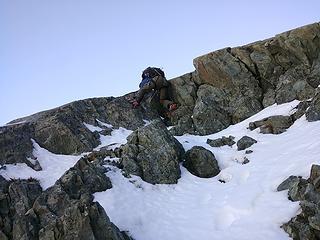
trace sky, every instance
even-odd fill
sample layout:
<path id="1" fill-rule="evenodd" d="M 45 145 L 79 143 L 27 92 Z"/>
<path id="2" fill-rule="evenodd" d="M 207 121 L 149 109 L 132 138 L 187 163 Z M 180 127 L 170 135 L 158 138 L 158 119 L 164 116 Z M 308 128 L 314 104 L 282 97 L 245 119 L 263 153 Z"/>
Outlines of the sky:
<path id="1" fill-rule="evenodd" d="M 205 0 L 164 0 L 160 1 L 144 0 L 49 0 L 0 0 L 0 126 L 14 119 L 59 106 L 75 100 L 93 97 L 120 96 L 138 89 L 141 73 L 148 66 L 162 67 L 169 79 L 194 71 L 193 59 L 201 55 L 226 47 L 234 47 L 265 39 L 285 31 L 308 24 L 320 21 L 320 2 L 316 0 L 301 1 L 297 0 L 242 1 L 232 0 L 219 1 Z"/>

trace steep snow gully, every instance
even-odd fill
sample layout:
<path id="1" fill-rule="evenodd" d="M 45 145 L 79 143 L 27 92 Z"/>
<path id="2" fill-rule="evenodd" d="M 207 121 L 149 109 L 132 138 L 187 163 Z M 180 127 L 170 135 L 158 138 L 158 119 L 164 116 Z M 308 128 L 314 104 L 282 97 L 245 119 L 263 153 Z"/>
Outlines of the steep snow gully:
<path id="1" fill-rule="evenodd" d="M 299 204 L 288 200 L 287 191 L 277 192 L 277 188 L 280 183 L 291 175 L 301 176 L 307 179 L 312 164 L 319 164 L 320 148 L 320 121 L 307 122 L 304 115 L 293 124 L 286 132 L 279 135 L 267 134 L 261 134 L 257 128 L 251 132 L 248 128 L 249 123 L 273 115 L 288 115 L 292 114 L 299 101 L 295 101 L 279 105 L 274 104 L 251 117 L 220 132 L 205 136 L 186 135 L 176 137 L 186 150 L 196 146 L 203 146 L 214 154 L 222 171 L 215 177 L 206 179 L 196 177 L 190 173 L 181 165 L 182 175 L 177 184 L 170 185 L 162 184 L 153 185 L 142 181 L 140 177 L 134 176 L 127 178 L 123 176 L 120 169 L 111 165 L 106 165 L 109 170 L 106 174 L 111 179 L 113 187 L 104 192 L 96 192 L 93 197 L 103 206 L 111 220 L 123 231 L 127 231 L 131 237 L 138 240 L 215 239 L 290 239 L 280 226 L 296 215 L 299 210 Z M 34 141 L 34 154 L 42 167 L 42 171 L 34 171 L 25 164 L 6 165 L 6 169 L 0 170 L 0 174 L 7 179 L 14 178 L 26 179 L 30 177 L 38 179 L 44 190 L 53 185 L 58 178 L 68 169 L 73 166 L 82 155 L 76 156 L 60 155 L 54 154 L 42 148 Z M 238 151 L 236 145 L 219 147 L 212 147 L 206 143 L 208 138 L 214 139 L 230 135 L 234 136 L 236 141 L 246 135 L 256 139 L 257 143 L 250 147 L 252 154 L 245 150 Z M 116 130 L 106 139 L 102 139 L 99 148 L 106 146 L 112 147 L 125 143 L 127 137 L 132 131 L 121 128 Z M 91 131 L 95 130 L 93 125 L 85 124 Z M 119 160 L 109 158 L 110 162 Z M 244 159 L 248 160 L 245 165 Z"/>

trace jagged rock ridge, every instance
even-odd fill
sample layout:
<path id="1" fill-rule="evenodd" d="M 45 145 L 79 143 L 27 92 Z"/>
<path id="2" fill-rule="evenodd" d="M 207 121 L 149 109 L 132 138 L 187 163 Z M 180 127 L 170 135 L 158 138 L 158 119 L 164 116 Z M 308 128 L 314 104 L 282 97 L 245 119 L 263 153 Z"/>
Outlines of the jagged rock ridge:
<path id="1" fill-rule="evenodd" d="M 204 135 L 219 131 L 230 125 L 243 120 L 274 103 L 282 103 L 291 101 L 295 99 L 304 100 L 314 97 L 315 89 L 320 83 L 320 57 L 319 53 L 320 45 L 320 23 L 316 23 L 280 34 L 272 38 L 239 47 L 222 49 L 194 59 L 195 71 L 172 80 L 175 93 L 175 98 L 181 105 L 174 122 L 176 126 L 175 133 L 181 134 L 185 132 L 191 132 Z"/>

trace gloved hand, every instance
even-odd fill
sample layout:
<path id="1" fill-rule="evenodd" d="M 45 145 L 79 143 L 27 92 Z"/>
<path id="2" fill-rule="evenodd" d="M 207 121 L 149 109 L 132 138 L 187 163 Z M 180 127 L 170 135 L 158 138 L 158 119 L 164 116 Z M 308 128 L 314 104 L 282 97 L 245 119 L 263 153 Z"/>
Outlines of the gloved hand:
<path id="1" fill-rule="evenodd" d="M 133 100 L 132 103 L 133 108 L 136 108 L 140 106 L 139 102 L 135 100 Z"/>

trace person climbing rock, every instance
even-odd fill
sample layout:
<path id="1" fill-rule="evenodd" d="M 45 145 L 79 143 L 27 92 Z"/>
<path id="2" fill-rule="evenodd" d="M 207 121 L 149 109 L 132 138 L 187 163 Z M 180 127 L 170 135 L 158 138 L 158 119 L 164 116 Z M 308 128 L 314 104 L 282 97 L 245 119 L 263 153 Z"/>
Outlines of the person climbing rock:
<path id="1" fill-rule="evenodd" d="M 159 100 L 161 104 L 166 110 L 170 112 L 174 111 L 177 107 L 177 104 L 170 100 L 169 97 L 169 92 L 170 83 L 166 80 L 164 72 L 159 68 L 153 67 L 147 67 L 142 73 L 142 80 L 140 84 L 139 83 L 139 88 L 140 88 L 136 96 L 131 101 L 133 107 L 136 108 L 139 106 L 145 95 L 152 92 L 153 91 L 154 95 L 158 90 L 159 94 Z"/>

